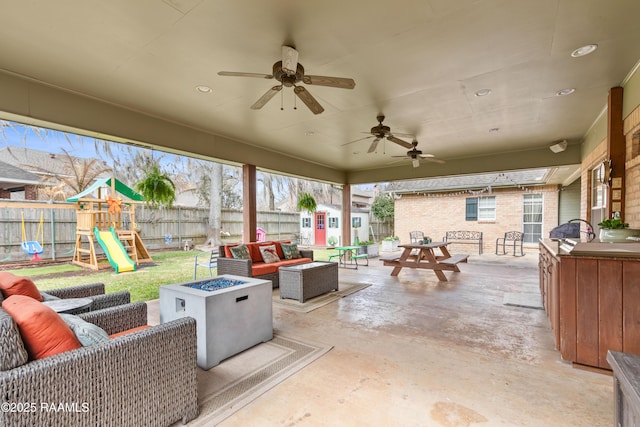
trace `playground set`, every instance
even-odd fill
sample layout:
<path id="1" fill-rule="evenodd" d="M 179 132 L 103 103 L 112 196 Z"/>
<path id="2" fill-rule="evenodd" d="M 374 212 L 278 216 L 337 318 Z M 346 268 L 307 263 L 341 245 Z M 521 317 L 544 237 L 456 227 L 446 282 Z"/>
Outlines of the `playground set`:
<path id="1" fill-rule="evenodd" d="M 142 196 L 115 178 L 106 178 L 98 181 L 84 191 L 68 199 L 67 202 L 74 202 L 78 205 L 76 213 L 77 222 L 75 247 L 72 262 L 79 266 L 96 270 L 100 269 L 94 239 L 102 249 L 108 261 L 117 273 L 129 271 L 134 271 L 139 264 L 153 261 L 139 234 L 135 230 L 135 204 L 143 202 Z M 108 189 L 108 195 L 103 199 L 103 193 L 104 189 Z M 124 201 L 117 194 L 127 197 L 128 201 Z M 97 198 L 91 197 L 97 190 Z M 128 223 L 128 229 L 124 226 Z"/>
<path id="2" fill-rule="evenodd" d="M 35 240 L 27 240 L 27 236 L 24 217 L 24 213 L 22 213 L 22 238 L 21 247 L 23 251 L 27 254 L 32 256 L 31 261 L 40 261 L 41 259 L 39 256 L 44 250 L 42 245 L 44 241 L 43 213 L 41 212 L 40 220 L 37 231 Z"/>

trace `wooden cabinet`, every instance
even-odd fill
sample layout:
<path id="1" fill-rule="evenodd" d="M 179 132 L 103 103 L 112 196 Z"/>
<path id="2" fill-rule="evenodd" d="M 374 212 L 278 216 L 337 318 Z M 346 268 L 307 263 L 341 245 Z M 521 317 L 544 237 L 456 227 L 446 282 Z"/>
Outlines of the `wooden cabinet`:
<path id="1" fill-rule="evenodd" d="M 540 286 L 542 298 L 546 313 L 550 323 L 551 328 L 554 334 L 554 340 L 556 349 L 560 349 L 559 302 L 558 269 L 558 259 L 549 251 L 541 247 L 539 264 L 540 272 Z"/>
<path id="2" fill-rule="evenodd" d="M 540 285 L 546 312 L 554 335 L 556 347 L 564 360 L 583 365 L 607 369 L 611 369 L 606 359 L 608 350 L 637 354 L 640 354 L 640 259 L 629 257 L 591 256 L 573 256 L 554 249 L 552 245 L 540 243 Z"/>

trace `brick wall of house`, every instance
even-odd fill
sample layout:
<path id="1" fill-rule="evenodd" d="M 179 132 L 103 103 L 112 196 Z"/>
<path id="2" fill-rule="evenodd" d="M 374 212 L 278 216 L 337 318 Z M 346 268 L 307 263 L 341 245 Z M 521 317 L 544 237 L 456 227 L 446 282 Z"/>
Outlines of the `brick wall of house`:
<path id="1" fill-rule="evenodd" d="M 0 199 L 9 199 L 11 198 L 11 194 L 10 191 L 4 189 L 0 189 Z"/>
<path id="2" fill-rule="evenodd" d="M 624 220 L 629 223 L 631 228 L 640 228 L 640 156 L 636 146 L 638 143 L 638 136 L 633 137 L 640 131 L 640 105 L 624 119 L 624 131 L 626 142 L 625 185 L 625 210 L 622 214 Z M 607 140 L 603 139 L 594 150 L 586 155 L 582 162 L 581 211 L 582 217 L 591 220 L 590 208 L 591 204 L 591 189 L 590 174 L 592 169 L 597 166 L 600 162 L 608 157 L 607 152 Z"/>
<path id="3" fill-rule="evenodd" d="M 409 233 L 415 230 L 422 231 L 428 236 L 435 240 L 441 241 L 446 231 L 482 231 L 484 252 L 494 253 L 496 238 L 502 237 L 506 231 L 523 231 L 523 195 L 528 193 L 520 189 L 510 189 L 494 189 L 492 194 L 496 199 L 496 221 L 469 221 L 465 220 L 466 212 L 466 198 L 475 196 L 468 194 L 444 193 L 439 197 L 416 194 L 403 194 L 400 199 L 395 200 L 395 234 L 400 237 L 401 243 L 409 242 Z M 558 205 L 559 197 L 557 185 L 536 187 L 535 190 L 543 193 L 543 237 L 548 235 L 549 231 L 558 224 Z M 468 246 L 468 253 L 474 253 L 473 246 Z"/>
<path id="4" fill-rule="evenodd" d="M 581 214 L 581 218 L 591 221 L 591 214 L 590 210 L 591 202 L 591 171 L 601 162 L 607 157 L 607 142 L 604 138 L 596 147 L 592 152 L 586 155 L 581 164 L 581 206 L 580 210 Z"/>
<path id="5" fill-rule="evenodd" d="M 29 185 L 25 186 L 25 200 L 36 200 L 38 199 L 37 194 L 37 187 L 32 185 Z"/>
<path id="6" fill-rule="evenodd" d="M 639 105 L 634 111 L 625 118 L 624 123 L 624 128 L 627 151 L 625 169 L 625 205 L 624 220 L 629 223 L 631 228 L 640 228 L 640 154 L 637 146 L 640 140 L 640 109 Z"/>

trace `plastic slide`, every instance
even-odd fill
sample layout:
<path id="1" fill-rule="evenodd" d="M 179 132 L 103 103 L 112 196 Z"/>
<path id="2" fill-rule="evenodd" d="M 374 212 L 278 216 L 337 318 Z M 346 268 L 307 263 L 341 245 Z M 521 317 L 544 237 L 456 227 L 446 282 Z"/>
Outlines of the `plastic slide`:
<path id="1" fill-rule="evenodd" d="M 94 233 L 98 242 L 104 251 L 109 262 L 117 273 L 135 270 L 135 264 L 128 255 L 124 247 L 118 238 L 113 228 L 110 228 L 109 231 L 100 231 L 96 226 Z"/>

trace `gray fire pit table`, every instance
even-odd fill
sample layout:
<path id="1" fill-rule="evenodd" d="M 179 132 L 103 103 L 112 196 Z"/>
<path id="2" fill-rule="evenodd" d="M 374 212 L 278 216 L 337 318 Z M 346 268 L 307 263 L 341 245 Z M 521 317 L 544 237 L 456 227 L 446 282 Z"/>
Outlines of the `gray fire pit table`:
<path id="1" fill-rule="evenodd" d="M 280 298 L 296 299 L 301 303 L 309 299 L 331 291 L 338 291 L 338 263 L 332 262 L 312 262 L 279 268 L 279 280 Z"/>
<path id="2" fill-rule="evenodd" d="M 223 360 L 257 344 L 271 340 L 273 336 L 272 303 L 272 285 L 271 281 L 232 275 L 224 275 L 207 279 L 164 286 L 160 286 L 160 322 L 163 323 L 186 316 L 195 318 L 197 326 L 197 365 L 201 368 L 207 370 L 217 365 Z"/>

